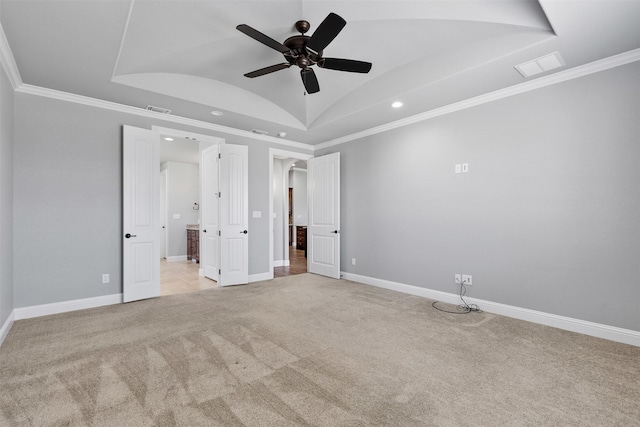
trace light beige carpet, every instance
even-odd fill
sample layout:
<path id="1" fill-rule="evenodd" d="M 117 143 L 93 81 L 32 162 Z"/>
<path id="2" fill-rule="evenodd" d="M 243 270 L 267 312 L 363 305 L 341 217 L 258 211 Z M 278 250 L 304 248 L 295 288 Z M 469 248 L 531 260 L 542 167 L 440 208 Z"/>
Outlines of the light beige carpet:
<path id="1" fill-rule="evenodd" d="M 15 322 L 0 351 L 0 426 L 106 425 L 111 426 L 380 426 L 640 426 L 640 348 L 590 337 L 486 313 L 451 315 L 433 309 L 429 300 L 346 281 L 339 281 L 306 274 L 235 287 L 205 291 Z"/>

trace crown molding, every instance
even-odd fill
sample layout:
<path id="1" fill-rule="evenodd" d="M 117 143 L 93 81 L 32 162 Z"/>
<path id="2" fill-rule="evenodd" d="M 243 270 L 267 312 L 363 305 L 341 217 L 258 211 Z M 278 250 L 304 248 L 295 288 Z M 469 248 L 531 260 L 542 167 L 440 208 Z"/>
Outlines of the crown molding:
<path id="1" fill-rule="evenodd" d="M 15 90 L 23 84 L 16 62 L 1 24 L 0 25 L 0 61 L 14 89 Z"/>
<path id="2" fill-rule="evenodd" d="M 314 146 L 315 150 L 330 148 L 351 141 L 434 118 L 483 104 L 564 82 L 634 62 L 640 60 L 640 48 L 566 70 L 481 95 L 405 118 L 318 144 Z"/>
<path id="3" fill-rule="evenodd" d="M 177 123 L 227 134 L 234 135 L 281 145 L 312 151 L 315 150 L 313 146 L 308 144 L 259 134 L 234 128 L 179 116 L 159 113 L 140 108 L 71 93 L 27 84 L 21 84 L 16 88 L 16 92 L 55 99 L 118 112 L 156 119 L 168 122 Z"/>

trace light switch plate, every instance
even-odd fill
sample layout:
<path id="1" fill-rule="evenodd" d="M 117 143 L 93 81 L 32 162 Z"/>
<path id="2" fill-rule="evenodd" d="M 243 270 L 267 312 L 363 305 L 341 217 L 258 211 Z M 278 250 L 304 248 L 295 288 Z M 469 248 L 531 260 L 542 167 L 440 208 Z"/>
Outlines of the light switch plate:
<path id="1" fill-rule="evenodd" d="M 469 172 L 469 165 L 468 163 L 464 163 L 463 165 L 462 163 L 462 173 L 466 173 Z"/>
<path id="2" fill-rule="evenodd" d="M 456 164 L 455 167 L 455 173 L 457 174 L 461 173 L 462 169 L 462 165 L 460 164 Z"/>

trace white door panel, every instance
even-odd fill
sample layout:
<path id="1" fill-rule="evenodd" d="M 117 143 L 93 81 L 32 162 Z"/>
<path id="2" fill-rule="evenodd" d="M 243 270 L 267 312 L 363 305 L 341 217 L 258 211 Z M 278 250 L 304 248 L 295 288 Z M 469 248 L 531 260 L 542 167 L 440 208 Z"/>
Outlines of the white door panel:
<path id="1" fill-rule="evenodd" d="M 220 145 L 220 230 L 221 234 L 220 271 L 221 271 L 219 284 L 222 286 L 248 283 L 248 147 L 228 144 Z"/>
<path id="2" fill-rule="evenodd" d="M 201 200 L 202 204 L 201 247 L 201 263 L 203 267 L 204 276 L 217 281 L 219 280 L 219 250 L 220 242 L 218 233 L 219 229 L 219 201 L 218 197 L 219 177 L 218 159 L 219 149 L 219 145 L 214 145 L 203 150 L 201 154 L 201 164 L 203 176 Z"/>
<path id="3" fill-rule="evenodd" d="M 153 131 L 125 126 L 123 132 L 123 298 L 125 302 L 160 296 L 159 268 L 160 258 L 160 183 L 159 162 L 157 142 L 158 136 Z"/>
<path id="4" fill-rule="evenodd" d="M 308 272 L 340 279 L 340 152 L 327 155 L 308 160 L 308 197 L 309 201 L 307 246 L 308 266 Z"/>

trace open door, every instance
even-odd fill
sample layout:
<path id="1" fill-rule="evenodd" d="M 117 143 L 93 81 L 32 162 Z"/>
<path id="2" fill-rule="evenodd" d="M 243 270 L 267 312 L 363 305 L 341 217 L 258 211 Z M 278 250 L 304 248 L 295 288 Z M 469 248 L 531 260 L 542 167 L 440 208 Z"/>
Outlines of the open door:
<path id="1" fill-rule="evenodd" d="M 160 208 L 160 178 L 158 144 L 158 135 L 152 131 L 128 126 L 124 126 L 123 131 L 123 301 L 127 302 L 160 296 Z"/>
<path id="2" fill-rule="evenodd" d="M 202 184 L 201 204 L 202 220 L 200 241 L 201 247 L 201 263 L 203 270 L 202 274 L 206 277 L 216 281 L 219 281 L 219 248 L 220 244 L 219 233 L 219 198 L 218 194 L 219 180 L 219 170 L 218 166 L 219 148 L 218 144 L 204 149 L 201 153 L 201 166 L 203 179 Z"/>
<path id="3" fill-rule="evenodd" d="M 308 172 L 307 176 L 308 202 L 307 259 L 309 272 L 338 279 L 340 278 L 340 152 L 314 158 L 308 160 Z"/>
<path id="4" fill-rule="evenodd" d="M 239 145 L 223 144 L 220 147 L 220 192 L 219 196 L 220 210 L 220 279 L 218 283 L 221 286 L 244 284 L 248 283 L 248 147 Z"/>

